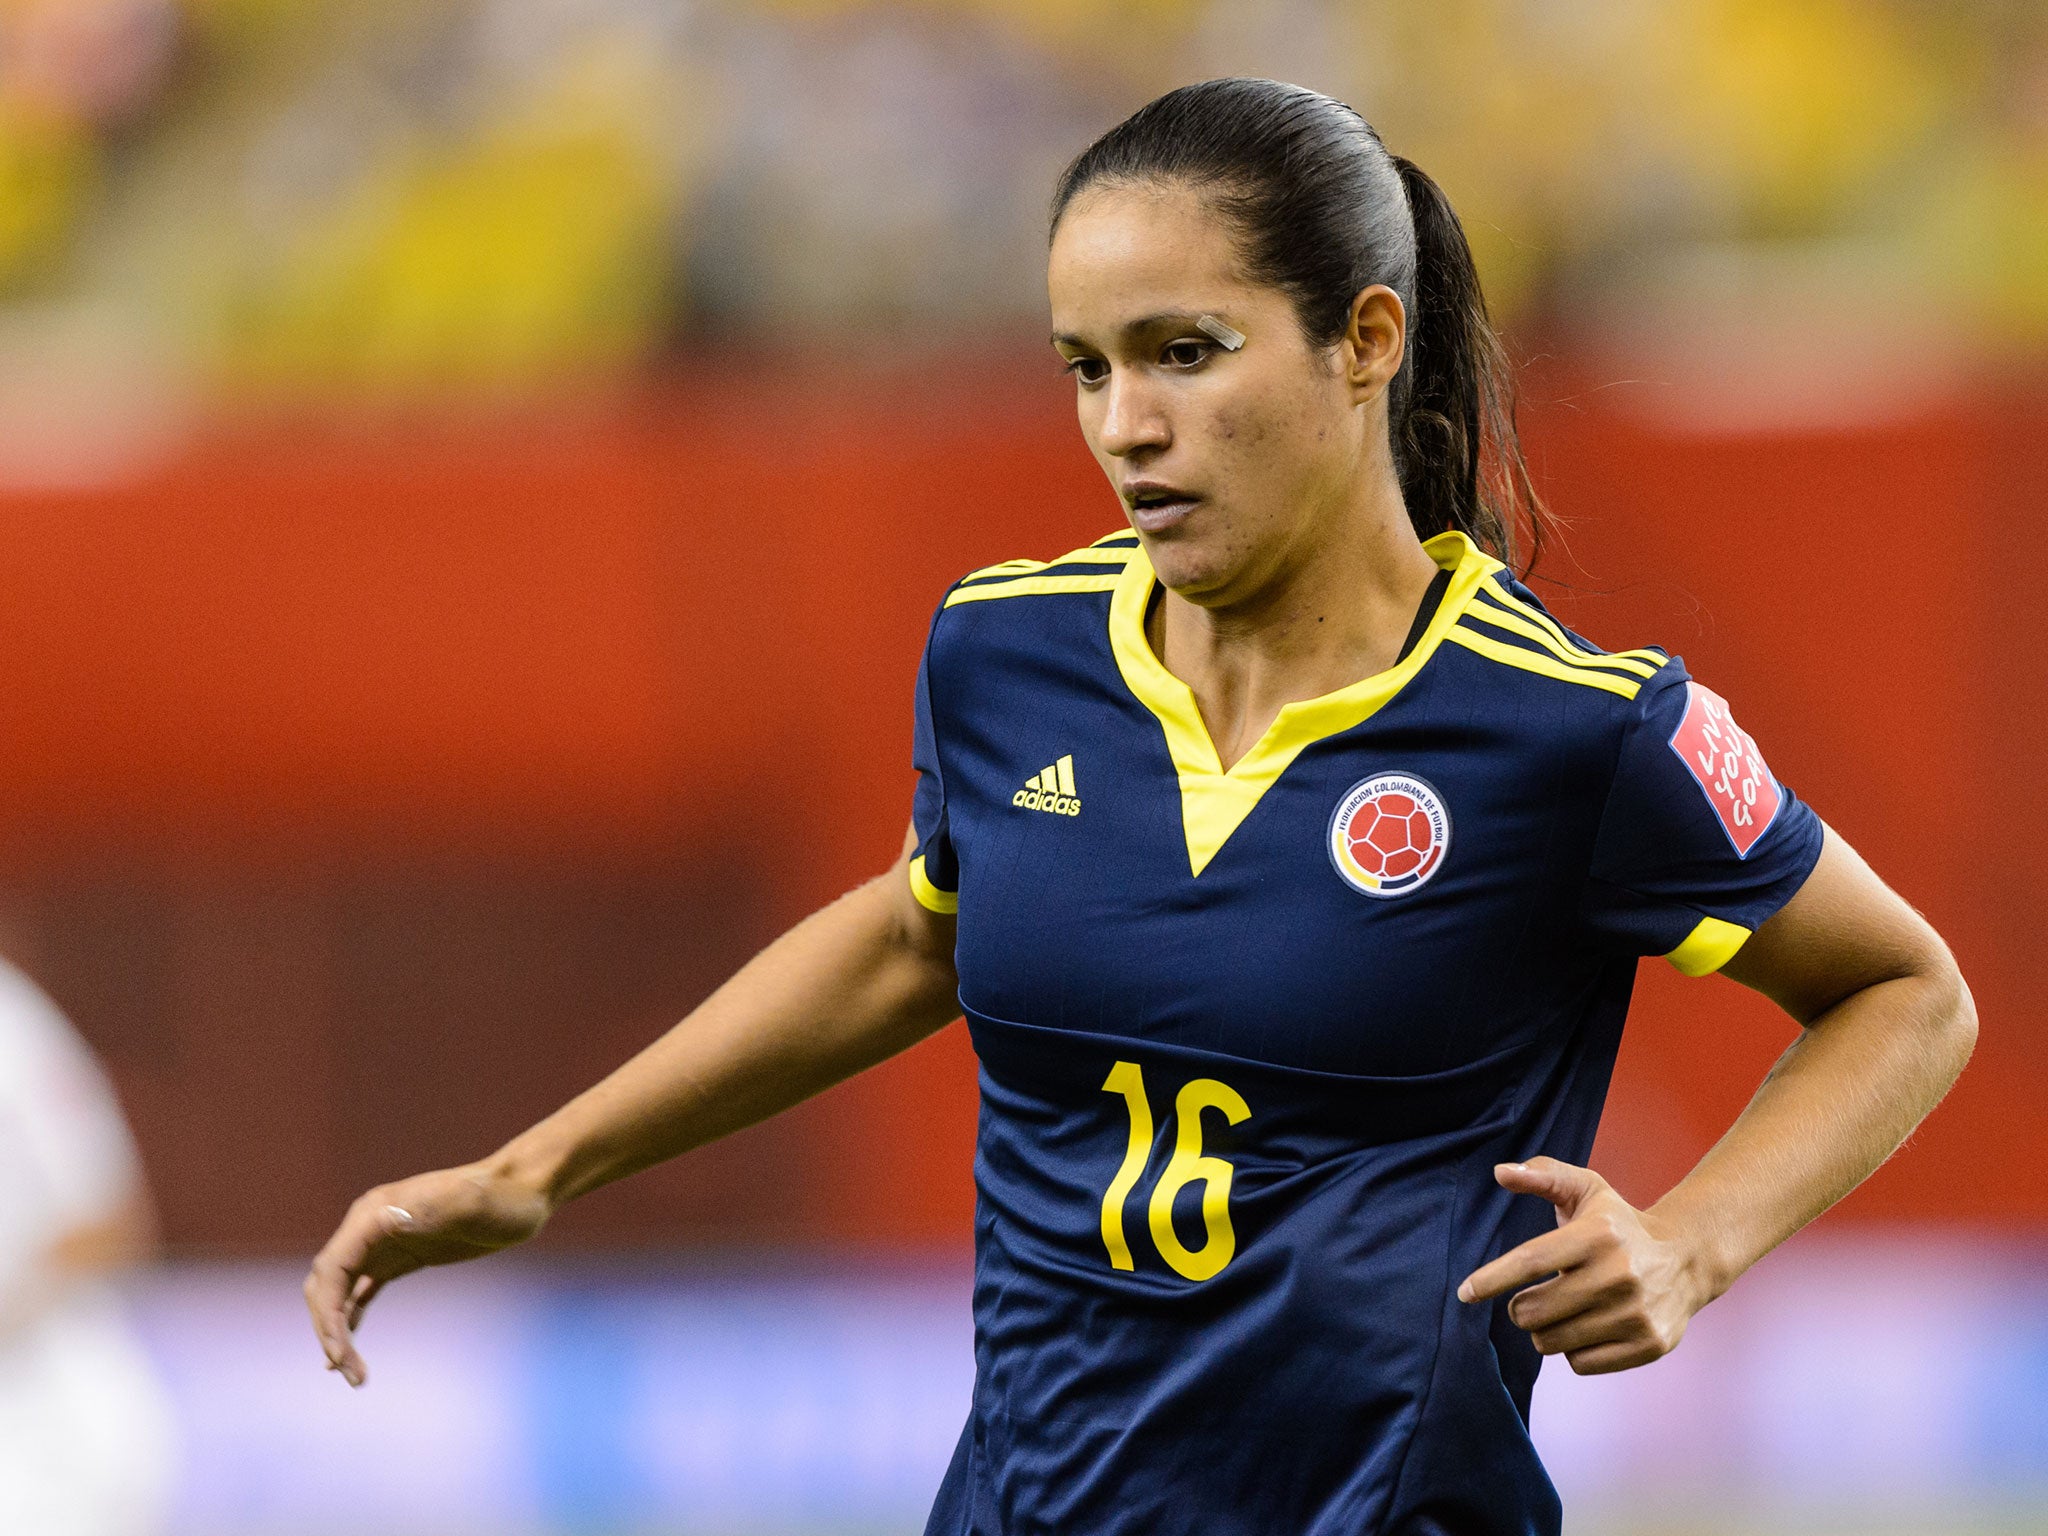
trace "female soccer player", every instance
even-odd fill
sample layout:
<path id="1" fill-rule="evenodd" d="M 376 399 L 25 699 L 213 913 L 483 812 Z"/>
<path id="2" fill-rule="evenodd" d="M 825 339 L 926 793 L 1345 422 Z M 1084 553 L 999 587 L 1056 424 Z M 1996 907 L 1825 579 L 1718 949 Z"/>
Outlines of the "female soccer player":
<path id="1" fill-rule="evenodd" d="M 945 1536 L 1556 1532 L 1560 1509 L 1525 1429 L 1541 1355 L 1596 1373 L 1654 1361 L 1747 1267 L 1874 1170 L 1943 1094 L 1973 1046 L 1973 1005 L 1942 940 L 1771 774 L 1723 701 L 1660 649 L 1605 652 L 1558 625 L 1503 563 L 1527 493 L 1501 363 L 1460 226 L 1441 191 L 1339 102 L 1271 81 L 1219 80 L 1171 92 L 1100 138 L 1058 184 L 1049 261 L 1055 346 L 1075 376 L 1081 427 L 1131 526 L 1048 564 L 1011 560 L 957 582 L 935 615 L 917 686 L 913 825 L 897 867 L 795 927 L 639 1057 L 489 1157 L 366 1193 L 313 1264 L 305 1292 L 330 1366 L 362 1383 L 352 1328 L 391 1278 L 523 1241 L 564 1201 L 776 1112 L 929 1035 L 964 1008 L 981 1065 L 974 1406 L 928 1528 Z M 1662 954 L 1690 975 L 1721 970 L 1774 999 L 1805 1028 L 1724 1138 L 1662 1201 L 1638 1211 L 1586 1166 L 1639 955 Z"/>

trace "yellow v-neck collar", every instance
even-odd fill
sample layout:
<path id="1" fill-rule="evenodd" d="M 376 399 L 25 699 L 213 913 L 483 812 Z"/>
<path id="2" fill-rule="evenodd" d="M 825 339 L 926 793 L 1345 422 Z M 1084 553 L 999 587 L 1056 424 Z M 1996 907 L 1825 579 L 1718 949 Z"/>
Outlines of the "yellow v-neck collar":
<path id="1" fill-rule="evenodd" d="M 1142 547 L 1136 549 L 1114 588 L 1108 619 L 1112 649 L 1127 688 L 1160 721 L 1178 778 L 1184 830 L 1192 874 L 1198 877 L 1267 790 L 1307 745 L 1358 726 L 1391 700 L 1427 663 L 1485 578 L 1504 566 L 1475 547 L 1463 533 L 1450 531 L 1431 538 L 1422 545 L 1439 567 L 1452 572 L 1452 581 L 1418 643 L 1393 667 L 1323 696 L 1285 703 L 1258 742 L 1225 772 L 1190 688 L 1162 664 L 1145 635 L 1145 616 L 1156 576 Z"/>

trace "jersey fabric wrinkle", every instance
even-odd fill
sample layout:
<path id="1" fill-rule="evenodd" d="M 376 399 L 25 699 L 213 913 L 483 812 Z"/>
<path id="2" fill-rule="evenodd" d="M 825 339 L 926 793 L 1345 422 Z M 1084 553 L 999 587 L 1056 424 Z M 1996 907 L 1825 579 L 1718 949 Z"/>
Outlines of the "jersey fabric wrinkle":
<path id="1" fill-rule="evenodd" d="M 1527 1435 L 1539 1355 L 1500 1303 L 1459 1304 L 1458 1279 L 1555 1222 L 1546 1203 L 1499 1189 L 1491 1165 L 1541 1154 L 1583 1164 L 1591 1149 L 1640 955 L 1666 955 L 1695 975 L 1717 967 L 1798 889 L 1819 855 L 1819 819 L 1773 779 L 1769 823 L 1739 850 L 1709 783 L 1673 743 L 1701 703 L 1681 661 L 1655 649 L 1607 653 L 1560 626 L 1502 565 L 1453 532 L 1425 544 L 1449 582 L 1396 666 L 1333 694 L 1289 705 L 1242 761 L 1223 771 L 1190 693 L 1154 656 L 1142 628 L 1157 578 L 1128 530 L 1048 563 L 1013 561 L 962 578 L 935 614 L 916 690 L 913 891 L 928 908 L 957 912 L 960 997 L 980 1063 L 973 1407 L 928 1523 L 928 1536 L 1212 1536 L 1557 1533 L 1560 1503 Z M 1052 766 L 1066 807 L 1046 815 L 1025 788 Z"/>

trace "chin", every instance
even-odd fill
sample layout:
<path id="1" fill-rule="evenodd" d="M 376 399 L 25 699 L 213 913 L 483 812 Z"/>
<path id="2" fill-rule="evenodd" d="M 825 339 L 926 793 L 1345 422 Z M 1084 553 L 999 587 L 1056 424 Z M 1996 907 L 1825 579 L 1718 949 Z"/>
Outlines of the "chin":
<path id="1" fill-rule="evenodd" d="M 1209 595 L 1219 593 L 1239 574 L 1239 562 L 1221 539 L 1192 537 L 1176 529 L 1175 534 L 1145 539 L 1148 558 L 1161 583 L 1181 597 L 1199 602 Z"/>
<path id="2" fill-rule="evenodd" d="M 1257 538 L 1244 519 L 1212 500 L 1204 500 L 1169 526 L 1152 532 L 1139 531 L 1151 563 L 1162 584 L 1183 598 L 1202 603 L 1214 602 L 1242 583 L 1250 567 L 1257 566 Z"/>

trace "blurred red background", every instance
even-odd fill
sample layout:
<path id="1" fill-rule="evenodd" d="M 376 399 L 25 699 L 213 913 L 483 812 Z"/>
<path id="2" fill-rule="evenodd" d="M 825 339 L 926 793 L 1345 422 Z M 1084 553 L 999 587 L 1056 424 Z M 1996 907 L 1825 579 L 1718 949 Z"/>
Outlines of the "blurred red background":
<path id="1" fill-rule="evenodd" d="M 908 817 L 910 684 L 930 609 L 953 576 L 1008 555 L 1046 556 L 1097 537 L 1119 518 L 1056 386 L 933 366 L 827 388 L 816 368 L 733 376 L 710 366 L 623 405 L 459 423 L 281 421 L 223 432 L 120 488 L 0 498 L 0 817 L 13 945 L 103 1051 L 129 1106 L 176 1242 L 189 1249 L 289 1250 L 313 1244 L 365 1183 L 482 1153 L 647 1040 L 785 924 L 889 863 Z M 2037 1224 L 2048 1216 L 2048 1130 L 2028 1113 L 2048 1087 L 2036 932 L 2048 846 L 2041 688 L 2026 660 L 2048 492 L 2048 394 L 1989 378 L 1893 421 L 1830 429 L 1703 431 L 1661 420 L 1624 390 L 1588 391 L 1554 362 L 1532 384 L 1525 424 L 1546 493 L 1570 524 L 1542 571 L 1566 620 L 1607 645 L 1665 644 L 1732 700 L 1772 765 L 1949 937 L 1979 998 L 1983 1044 L 1957 1091 L 1902 1153 L 1831 1217 Z M 565 1215 L 551 1241 L 619 1245 L 686 1239 L 924 1246 L 967 1242 L 974 1097 L 972 1057 L 958 1028 L 787 1118 L 596 1196 Z M 1770 1007 L 1723 980 L 1692 982 L 1648 964 L 1595 1161 L 1638 1201 L 1662 1192 L 1736 1113 L 1791 1031 Z"/>

